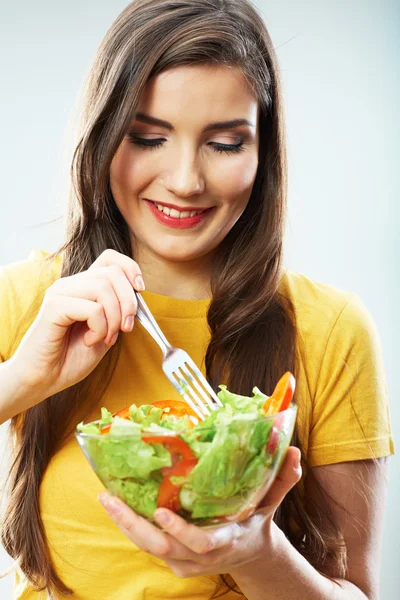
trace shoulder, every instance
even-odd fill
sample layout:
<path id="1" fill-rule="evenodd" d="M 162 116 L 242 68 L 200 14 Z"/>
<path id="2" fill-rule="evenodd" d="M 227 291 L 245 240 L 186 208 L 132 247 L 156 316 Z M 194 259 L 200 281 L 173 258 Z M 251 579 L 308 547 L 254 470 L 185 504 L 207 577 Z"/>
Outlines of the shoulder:
<path id="1" fill-rule="evenodd" d="M 314 281 L 298 273 L 286 271 L 282 280 L 281 292 L 292 304 L 294 311 L 296 331 L 296 344 L 301 372 L 307 384 L 310 397 L 315 397 L 319 392 L 321 386 L 326 386 L 331 381 L 345 381 L 343 370 L 351 371 L 355 377 L 361 373 L 367 377 L 384 379 L 384 370 L 380 337 L 373 319 L 361 300 L 356 294 Z"/>
<path id="2" fill-rule="evenodd" d="M 16 262 L 0 267 L 0 315 L 3 326 L 0 332 L 0 359 L 7 360 L 15 350 L 20 340 L 34 319 L 41 305 L 46 290 L 61 274 L 61 256 L 53 257 L 47 252 L 40 250 L 33 250 L 26 260 Z"/>
<path id="3" fill-rule="evenodd" d="M 16 262 L 0 267 L 0 286 L 2 293 L 10 296 L 21 305 L 33 300 L 37 296 L 43 295 L 45 291 L 61 274 L 61 255 L 54 258 L 48 253 L 42 250 L 33 250 L 26 260 Z"/>
<path id="4" fill-rule="evenodd" d="M 361 300 L 356 294 L 314 281 L 298 273 L 286 271 L 282 281 L 281 292 L 293 305 L 296 327 L 296 347 L 298 362 L 299 431 L 308 455 L 309 467 L 353 460 L 361 460 L 388 455 L 393 452 L 385 372 L 379 335 L 373 319 Z"/>
<path id="5" fill-rule="evenodd" d="M 339 332 L 346 338 L 359 334 L 364 331 L 374 334 L 375 326 L 370 314 L 361 300 L 355 293 L 339 289 L 333 286 L 315 281 L 302 274 L 286 270 L 283 276 L 280 290 L 283 296 L 290 300 L 293 305 L 298 332 L 304 336 L 318 335 L 319 339 L 326 338 Z"/>

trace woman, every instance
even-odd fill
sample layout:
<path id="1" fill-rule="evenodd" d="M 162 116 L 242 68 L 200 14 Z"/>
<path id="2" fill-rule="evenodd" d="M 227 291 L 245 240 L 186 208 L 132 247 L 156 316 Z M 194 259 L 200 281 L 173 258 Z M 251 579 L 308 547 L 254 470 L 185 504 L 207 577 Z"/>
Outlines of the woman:
<path id="1" fill-rule="evenodd" d="M 69 594 L 78 599 L 207 598 L 224 591 L 227 598 L 377 598 L 384 497 L 384 458 L 393 452 L 383 374 L 374 326 L 358 298 L 281 269 L 285 206 L 285 141 L 278 71 L 272 44 L 259 15 L 246 0 L 135 0 L 122 13 L 104 38 L 89 80 L 81 137 L 73 158 L 73 189 L 66 244 L 56 256 L 35 252 L 28 261 L 6 267 L 1 277 L 0 304 L 3 326 L 0 336 L 1 421 L 12 418 L 16 454 L 3 530 L 3 545 L 18 562 L 15 598 L 34 599 Z M 242 523 L 204 532 L 165 509 L 155 514 L 166 534 L 145 521 L 116 498 L 100 494 L 108 515 L 96 500 L 102 488 L 71 435 L 78 420 L 97 418 L 101 404 L 113 412 L 126 405 L 164 399 L 175 393 L 160 368 L 160 357 L 147 333 L 134 322 L 136 307 L 134 290 L 141 291 L 167 337 L 176 347 L 183 347 L 204 370 L 214 387 L 223 382 L 233 391 L 248 395 L 255 384 L 268 394 L 284 371 L 291 370 L 297 377 L 298 422 L 293 442 L 279 476 L 255 514 Z"/>

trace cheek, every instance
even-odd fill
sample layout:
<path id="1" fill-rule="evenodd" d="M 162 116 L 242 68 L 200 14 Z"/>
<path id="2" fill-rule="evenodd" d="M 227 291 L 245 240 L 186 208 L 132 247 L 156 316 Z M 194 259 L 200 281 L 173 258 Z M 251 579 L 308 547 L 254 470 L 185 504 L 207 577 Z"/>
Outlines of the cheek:
<path id="1" fill-rule="evenodd" d="M 242 208 L 246 205 L 251 193 L 257 172 L 258 162 L 258 156 L 256 154 L 245 156 L 238 156 L 231 164 L 221 165 L 216 169 L 214 181 L 215 183 L 215 192 L 226 202 L 230 204 L 237 202 L 238 208 Z"/>
<path id="2" fill-rule="evenodd" d="M 146 169 L 146 160 L 141 160 L 140 156 L 135 155 L 130 148 L 125 146 L 119 149 L 111 162 L 110 171 L 110 183 L 113 194 L 116 201 L 121 201 L 128 196 L 131 197 L 137 193 L 141 189 L 146 186 L 147 181 L 152 177 L 147 164 Z"/>

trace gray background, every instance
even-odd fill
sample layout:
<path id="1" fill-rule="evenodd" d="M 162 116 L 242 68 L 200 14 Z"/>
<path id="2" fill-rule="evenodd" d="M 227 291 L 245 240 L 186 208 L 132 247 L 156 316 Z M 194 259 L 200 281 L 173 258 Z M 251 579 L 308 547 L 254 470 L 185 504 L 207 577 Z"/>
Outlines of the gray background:
<path id="1" fill-rule="evenodd" d="M 397 312 L 399 303 L 399 279 L 396 264 L 399 260 L 399 166 L 400 127 L 398 113 L 400 102 L 399 64 L 400 2 L 394 0 L 258 0 L 258 4 L 264 15 L 279 57 L 285 91 L 289 147 L 290 203 L 286 256 L 287 265 L 315 279 L 359 294 L 372 314 L 381 333 L 392 405 L 392 416 L 396 442 L 400 434 L 399 380 L 397 372 L 395 341 L 400 334 Z M 1 108 L 0 165 L 1 173 L 0 264 L 26 258 L 31 248 L 56 249 L 61 242 L 65 199 L 63 188 L 72 109 L 94 56 L 95 50 L 111 22 L 128 3 L 122 0 L 72 0 L 67 3 L 47 0 L 8 2 L 3 1 L 0 7 Z M 399 598 L 400 580 L 399 558 L 400 542 L 398 499 L 400 494 L 399 457 L 391 459 L 390 486 L 382 563 L 382 599 L 393 600 Z M 0 598 L 10 598 L 12 579 L 0 580 Z M 10 564 L 6 554 L 0 551 L 0 569 Z"/>

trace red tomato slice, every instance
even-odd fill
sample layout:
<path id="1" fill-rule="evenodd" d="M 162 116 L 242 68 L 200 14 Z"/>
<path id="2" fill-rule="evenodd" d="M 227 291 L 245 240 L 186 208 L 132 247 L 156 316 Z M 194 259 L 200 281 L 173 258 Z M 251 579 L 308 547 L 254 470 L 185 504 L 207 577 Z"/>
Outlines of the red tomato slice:
<path id="1" fill-rule="evenodd" d="M 129 419 L 130 412 L 129 407 L 124 407 L 126 408 L 121 409 L 114 414 L 113 417 L 117 416 L 124 419 Z M 104 434 L 109 433 L 111 427 L 111 423 L 104 426 L 100 429 L 100 434 Z"/>
<path id="2" fill-rule="evenodd" d="M 183 440 L 179 438 L 166 435 L 167 436 L 148 436 L 142 437 L 142 440 L 147 443 L 158 444 L 163 444 L 168 451 L 171 452 L 173 463 L 175 458 L 179 458 L 179 455 L 183 461 L 196 458 L 191 449 Z"/>
<path id="3" fill-rule="evenodd" d="M 187 415 L 196 419 L 196 423 L 199 421 L 196 414 L 186 402 L 177 400 L 164 400 L 152 403 L 152 406 L 163 409 L 167 408 L 171 409 L 166 414 L 171 414 L 179 418 Z M 124 419 L 129 419 L 129 407 L 124 407 L 126 408 L 121 409 L 114 414 L 113 417 L 118 416 Z M 112 424 L 109 424 L 100 429 L 100 434 L 104 434 L 109 433 Z M 194 427 L 194 423 L 189 419 L 189 428 Z"/>
<path id="4" fill-rule="evenodd" d="M 153 406 L 163 409 L 167 408 L 171 409 L 164 414 L 173 415 L 178 418 L 184 417 L 186 415 L 192 417 L 196 420 L 196 425 L 198 422 L 198 418 L 196 414 L 190 406 L 186 402 L 178 400 L 164 400 L 162 401 L 157 401 L 152 403 Z M 195 424 L 189 419 L 189 428 L 192 428 Z"/>
<path id="5" fill-rule="evenodd" d="M 271 432 L 269 440 L 266 446 L 266 452 L 271 455 L 275 454 L 276 451 L 278 446 L 279 438 L 279 430 L 277 427 L 273 426 Z"/>
<path id="6" fill-rule="evenodd" d="M 157 507 L 167 508 L 175 512 L 176 512 L 181 508 L 179 498 L 179 491 L 181 486 L 177 486 L 171 482 L 170 477 L 187 477 L 192 470 L 196 465 L 198 461 L 195 457 L 187 460 L 182 460 L 171 467 L 167 467 L 163 469 L 164 478 L 161 482 L 157 501 Z"/>
<path id="7" fill-rule="evenodd" d="M 263 409 L 267 415 L 272 415 L 287 409 L 289 407 L 292 400 L 295 389 L 296 383 L 294 376 L 290 372 L 286 372 L 281 378 L 275 388 L 273 393 L 266 401 L 263 406 Z"/>
<path id="8" fill-rule="evenodd" d="M 183 440 L 177 437 L 167 436 L 147 436 L 142 438 L 143 442 L 155 444 L 160 443 L 171 453 L 172 467 L 165 467 L 161 469 L 163 477 L 160 487 L 157 504 L 158 507 L 165 507 L 176 512 L 180 509 L 179 494 L 179 490 L 180 486 L 177 486 L 170 481 L 170 476 L 187 476 L 198 461 L 191 449 Z"/>

